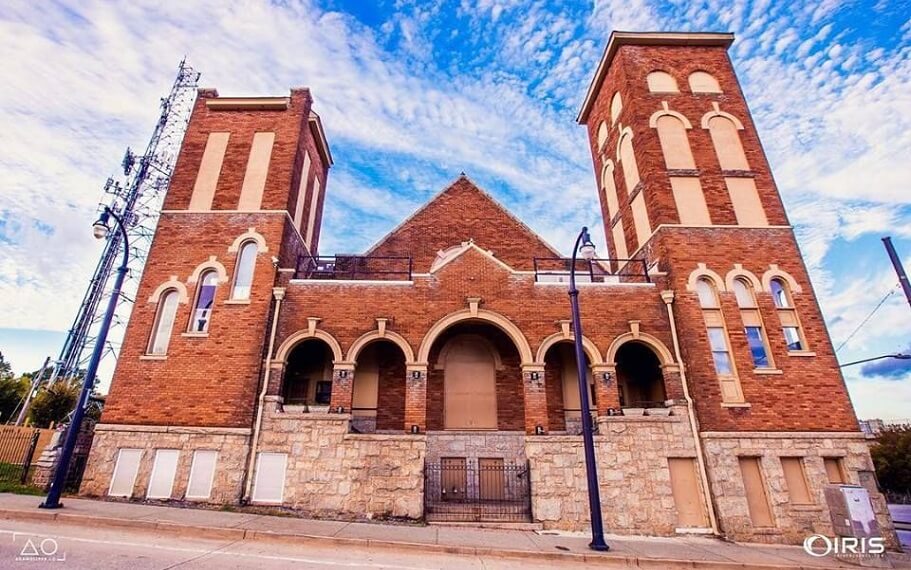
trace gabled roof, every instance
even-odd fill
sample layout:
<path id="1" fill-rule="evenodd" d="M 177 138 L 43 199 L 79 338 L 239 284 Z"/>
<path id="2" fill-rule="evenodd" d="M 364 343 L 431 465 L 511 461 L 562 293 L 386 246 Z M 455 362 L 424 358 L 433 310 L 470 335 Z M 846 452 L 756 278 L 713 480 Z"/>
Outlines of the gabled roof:
<path id="1" fill-rule="evenodd" d="M 490 250 L 495 257 L 516 270 L 533 270 L 533 257 L 562 257 L 560 253 L 546 242 L 493 198 L 463 174 L 371 247 L 364 255 L 383 256 L 412 256 L 414 265 L 414 271 L 420 273 L 428 272 L 439 252 L 466 242 L 473 242 L 485 250 Z"/>

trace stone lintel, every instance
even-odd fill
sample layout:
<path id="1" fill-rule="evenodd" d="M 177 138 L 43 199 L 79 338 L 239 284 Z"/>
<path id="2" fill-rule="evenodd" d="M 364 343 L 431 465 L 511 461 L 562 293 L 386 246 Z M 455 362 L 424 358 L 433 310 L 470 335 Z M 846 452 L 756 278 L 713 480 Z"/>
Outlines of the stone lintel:
<path id="1" fill-rule="evenodd" d="M 165 433 L 192 434 L 219 435 L 232 435 L 245 436 L 250 435 L 252 430 L 248 428 L 214 427 L 198 426 L 172 426 L 150 425 L 112 424 L 106 424 L 100 423 L 95 426 L 95 431 L 124 432 Z"/>
<path id="2" fill-rule="evenodd" d="M 700 438 L 711 439 L 746 439 L 750 438 L 759 439 L 849 439 L 866 440 L 866 435 L 862 432 L 776 432 L 736 431 L 728 432 L 706 431 L 700 433 Z"/>

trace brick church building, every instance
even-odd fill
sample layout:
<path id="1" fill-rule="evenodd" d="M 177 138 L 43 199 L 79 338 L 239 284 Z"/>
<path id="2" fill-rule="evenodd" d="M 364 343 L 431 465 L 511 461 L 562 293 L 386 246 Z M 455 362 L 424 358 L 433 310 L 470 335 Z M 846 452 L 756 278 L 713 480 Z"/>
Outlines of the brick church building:
<path id="1" fill-rule="evenodd" d="M 463 174 L 364 253 L 325 257 L 318 247 L 332 155 L 308 89 L 294 89 L 285 97 L 233 98 L 200 90 L 163 209 L 81 490 L 85 495 L 292 507 L 308 514 L 333 517 L 536 522 L 547 528 L 584 529 L 589 521 L 578 390 L 566 284 L 570 262 Z M 879 524 L 889 536 L 892 526 L 803 260 L 727 51 L 731 33 L 613 33 L 587 93 L 577 120 L 586 127 L 607 241 L 594 262 L 579 262 L 580 299 L 604 521 L 608 532 L 649 534 L 702 533 L 749 541 L 799 543 L 810 533 L 834 534 L 824 490 L 830 484 L 849 483 L 868 487 Z"/>

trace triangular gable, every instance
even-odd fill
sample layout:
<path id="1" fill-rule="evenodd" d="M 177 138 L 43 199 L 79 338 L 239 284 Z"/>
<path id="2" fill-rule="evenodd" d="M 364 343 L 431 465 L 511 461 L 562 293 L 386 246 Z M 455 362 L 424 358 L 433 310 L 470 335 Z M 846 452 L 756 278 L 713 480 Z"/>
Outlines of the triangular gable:
<path id="1" fill-rule="evenodd" d="M 438 252 L 471 240 L 484 250 L 490 250 L 496 258 L 516 270 L 533 271 L 533 257 L 563 257 L 558 252 L 488 194 L 479 188 L 466 176 L 462 175 L 457 180 L 428 202 L 368 250 L 366 255 L 377 256 L 412 256 L 414 272 L 422 273 L 427 272 L 437 257 Z"/>

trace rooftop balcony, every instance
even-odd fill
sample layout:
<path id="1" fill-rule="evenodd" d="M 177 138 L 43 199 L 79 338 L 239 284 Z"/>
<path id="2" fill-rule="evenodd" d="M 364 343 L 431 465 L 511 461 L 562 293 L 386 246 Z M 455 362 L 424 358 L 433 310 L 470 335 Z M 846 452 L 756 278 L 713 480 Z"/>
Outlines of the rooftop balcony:
<path id="1" fill-rule="evenodd" d="M 411 257 L 365 256 L 353 255 L 319 256 L 318 257 L 302 256 L 298 258 L 294 279 L 317 280 L 350 280 L 373 281 L 410 281 L 412 277 L 413 263 Z"/>
<path id="2" fill-rule="evenodd" d="M 575 263 L 576 284 L 583 284 L 588 283 L 597 284 L 651 283 L 645 259 L 618 259 L 596 258 L 591 260 L 577 259 Z M 568 283 L 572 262 L 571 258 L 548 258 L 534 257 L 534 270 L 536 283 Z"/>

